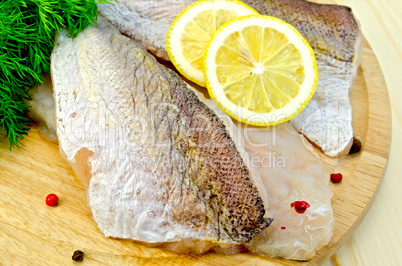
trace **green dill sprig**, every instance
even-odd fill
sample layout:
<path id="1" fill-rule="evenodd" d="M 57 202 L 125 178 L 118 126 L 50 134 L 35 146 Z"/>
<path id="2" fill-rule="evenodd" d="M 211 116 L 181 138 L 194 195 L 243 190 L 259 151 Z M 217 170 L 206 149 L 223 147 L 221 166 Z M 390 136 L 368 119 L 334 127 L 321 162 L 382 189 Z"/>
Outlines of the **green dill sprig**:
<path id="1" fill-rule="evenodd" d="M 0 4 L 0 127 L 2 132 L 6 131 L 6 136 L 10 142 L 10 148 L 18 146 L 20 141 L 28 131 L 30 121 L 26 115 L 28 106 L 23 102 L 32 98 L 29 91 L 33 86 L 43 82 L 42 74 L 50 74 L 50 55 L 53 48 L 54 37 L 60 28 L 68 28 L 68 37 L 75 37 L 91 24 L 96 26 L 97 8 L 97 3 L 109 3 L 104 0 L 63 0 L 59 1 L 49 0 L 2 0 Z"/>

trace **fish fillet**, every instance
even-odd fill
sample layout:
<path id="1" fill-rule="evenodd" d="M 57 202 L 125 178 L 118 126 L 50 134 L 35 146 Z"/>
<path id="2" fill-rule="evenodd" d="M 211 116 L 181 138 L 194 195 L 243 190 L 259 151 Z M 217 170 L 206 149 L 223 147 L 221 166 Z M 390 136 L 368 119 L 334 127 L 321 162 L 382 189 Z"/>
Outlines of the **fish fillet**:
<path id="1" fill-rule="evenodd" d="M 130 239 L 149 243 L 182 242 L 201 243 L 195 247 L 197 252 L 204 252 L 214 246 L 235 244 L 249 242 L 273 221 L 265 210 L 263 201 L 245 163 L 222 122 L 174 72 L 161 65 L 138 43 L 124 36 L 100 15 L 97 28 L 91 26 L 74 39 L 68 38 L 63 30 L 57 36 L 51 58 L 51 69 L 56 105 L 57 131 L 61 154 L 87 186 L 88 202 L 94 219 L 105 236 Z"/>
<path id="2" fill-rule="evenodd" d="M 335 225 L 331 204 L 332 193 L 329 184 L 329 176 L 321 160 L 311 152 L 311 145 L 288 123 L 274 127 L 262 128 L 248 127 L 243 124 L 235 124 L 216 104 L 215 100 L 207 99 L 198 91 L 199 98 L 214 111 L 223 122 L 242 154 L 244 161 L 248 166 L 259 190 L 261 197 L 269 203 L 269 212 L 274 219 L 271 225 L 247 245 L 248 249 L 258 254 L 274 257 L 280 257 L 297 260 L 307 260 L 314 256 L 315 252 L 329 242 Z M 244 248 L 240 246 L 225 246 L 217 247 L 205 241 L 183 240 L 178 242 L 166 243 L 160 246 L 181 253 L 194 252 L 201 253 L 211 248 L 218 252 L 229 254 L 243 252 Z M 311 206 L 305 214 L 299 214 L 289 205 L 296 200 L 303 200 L 309 202 Z M 52 116 L 42 116 L 42 123 L 47 124 L 51 130 L 56 130 L 52 122 Z M 43 101 L 43 94 L 46 102 L 51 102 L 53 98 L 52 93 L 41 93 L 41 98 L 35 96 L 39 101 Z M 52 92 L 51 84 L 45 83 L 39 91 L 43 90 Z M 54 112 L 54 109 L 46 105 L 47 113 Z M 34 112 L 40 113 L 34 109 L 39 109 L 38 104 L 32 107 Z"/>
<path id="3" fill-rule="evenodd" d="M 256 129 L 248 133 L 249 140 L 244 146 L 250 162 L 251 173 L 258 176 L 262 179 L 268 195 L 269 209 L 274 219 L 270 229 L 265 230 L 262 234 L 256 237 L 247 247 L 253 252 L 267 256 L 299 260 L 307 260 L 312 258 L 317 250 L 328 244 L 332 236 L 335 225 L 331 203 L 332 193 L 329 183 L 329 175 L 320 159 L 306 149 L 307 142 L 303 142 L 302 137 L 290 124 L 286 123 L 275 128 Z M 296 201 L 307 201 L 311 206 L 302 214 L 297 213 L 291 204 Z"/>
<path id="4" fill-rule="evenodd" d="M 234 124 L 222 110 L 216 105 L 215 101 L 199 97 L 226 123 L 226 127 L 233 133 L 240 132 L 237 144 L 245 153 L 244 159 L 249 168 L 252 175 L 256 180 L 261 180 L 265 189 L 262 193 L 266 193 L 269 204 L 269 211 L 274 219 L 271 225 L 245 246 L 250 250 L 260 255 L 305 261 L 311 259 L 317 250 L 328 244 L 332 236 L 335 225 L 331 203 L 332 192 L 329 183 L 329 175 L 323 163 L 314 152 L 311 145 L 289 122 L 273 127 L 250 127 L 240 123 Z M 295 201 L 306 201 L 311 205 L 304 214 L 298 214 L 290 204 Z"/>
<path id="5" fill-rule="evenodd" d="M 31 99 L 26 101 L 26 104 L 30 106 L 29 111 L 29 115 L 38 125 L 40 132 L 50 139 L 57 141 L 56 117 L 55 110 L 55 102 L 53 96 L 53 88 L 50 76 L 44 76 L 43 79 L 44 82 L 35 86 L 35 87 L 30 90 L 30 94 L 32 95 Z"/>
<path id="6" fill-rule="evenodd" d="M 280 18 L 296 27 L 312 46 L 315 52 L 319 74 L 318 86 L 316 92 L 311 101 L 301 113 L 291 121 L 295 128 L 323 150 L 328 155 L 334 157 L 347 154 L 353 142 L 352 111 L 349 95 L 358 68 L 362 37 L 359 28 L 358 24 L 349 8 L 342 6 L 316 4 L 301 0 L 244 0 L 244 2 L 262 14 L 274 16 Z M 192 0 L 153 0 L 149 1 L 123 0 L 113 4 L 99 4 L 99 11 L 124 34 L 140 41 L 153 53 L 157 56 L 169 61 L 166 53 L 165 42 L 168 29 L 174 18 L 188 5 L 196 1 Z"/>
<path id="7" fill-rule="evenodd" d="M 263 180 L 264 186 L 267 192 L 270 212 L 275 221 L 247 246 L 253 252 L 271 257 L 279 257 L 296 260 L 309 260 L 314 256 L 316 251 L 328 244 L 331 239 L 335 225 L 331 203 L 332 193 L 329 183 L 329 174 L 326 170 L 321 160 L 306 149 L 305 145 L 310 145 L 307 141 L 303 142 L 302 136 L 287 122 L 274 128 L 256 129 L 244 135 L 249 138 L 244 147 L 247 153 L 252 175 L 256 175 Z M 290 205 L 296 201 L 307 201 L 311 206 L 302 214 L 298 213 Z"/>
<path id="8" fill-rule="evenodd" d="M 309 260 L 317 250 L 329 242 L 335 225 L 331 204 L 332 193 L 329 184 L 329 178 L 322 161 L 311 153 L 311 145 L 288 123 L 274 127 L 262 128 L 248 127 L 243 124 L 236 124 L 216 105 L 215 101 L 205 98 L 202 93 L 198 93 L 200 99 L 212 109 L 224 123 L 229 133 L 242 153 L 243 159 L 248 166 L 259 190 L 261 197 L 269 203 L 269 212 L 274 219 L 271 225 L 266 229 L 247 246 L 250 250 L 261 255 L 299 260 Z M 230 254 L 241 252 L 245 249 L 238 246 L 225 246 L 222 250 L 205 241 L 184 240 L 179 242 L 167 243 L 161 246 L 179 253 L 194 252 L 201 253 L 211 248 L 221 253 Z M 44 101 L 45 103 L 54 101 L 51 84 L 47 83 L 42 85 L 40 89 L 34 91 L 38 103 Z M 306 214 L 300 215 L 289 205 L 296 200 L 304 200 L 312 204 Z M 51 105 L 40 106 L 36 104 L 32 106 L 32 112 L 48 114 L 55 111 Z M 42 115 L 39 122 L 49 126 L 49 130 L 56 131 L 53 121 L 53 115 Z M 78 174 L 83 177 L 86 174 Z"/>
<path id="9" fill-rule="evenodd" d="M 170 61 L 165 48 L 166 39 L 166 35 L 171 24 L 176 16 L 187 6 L 196 1 L 193 0 L 146 0 L 142 1 L 134 0 L 121 0 L 117 1 L 109 1 L 114 4 L 98 4 L 98 12 L 100 13 L 121 31 L 123 34 L 139 41 L 152 53 L 158 57 L 168 61 Z"/>

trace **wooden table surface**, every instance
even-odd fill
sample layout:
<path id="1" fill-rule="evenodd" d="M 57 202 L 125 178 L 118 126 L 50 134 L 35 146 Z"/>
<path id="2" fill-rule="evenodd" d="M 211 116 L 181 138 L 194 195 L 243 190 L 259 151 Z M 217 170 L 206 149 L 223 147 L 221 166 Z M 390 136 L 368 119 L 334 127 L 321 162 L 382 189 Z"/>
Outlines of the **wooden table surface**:
<path id="1" fill-rule="evenodd" d="M 351 7 L 355 15 L 361 24 L 362 30 L 375 53 L 379 62 L 386 81 L 390 98 L 392 115 L 392 137 L 389 161 L 380 190 L 369 212 L 352 237 L 325 265 L 398 265 L 402 265 L 402 209 L 399 205 L 402 201 L 402 139 L 400 135 L 402 131 L 402 105 L 400 101 L 402 97 L 402 0 L 336 0 L 337 3 Z"/>

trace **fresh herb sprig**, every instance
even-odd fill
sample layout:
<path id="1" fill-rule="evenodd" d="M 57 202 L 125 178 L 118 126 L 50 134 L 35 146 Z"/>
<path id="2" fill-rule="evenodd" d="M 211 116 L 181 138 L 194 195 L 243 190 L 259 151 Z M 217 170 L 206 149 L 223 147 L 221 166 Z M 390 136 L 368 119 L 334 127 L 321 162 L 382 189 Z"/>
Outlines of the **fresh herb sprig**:
<path id="1" fill-rule="evenodd" d="M 97 3 L 105 3 L 109 1 L 101 0 L 62 0 L 58 1 L 52 0 L 2 0 L 0 4 L 0 124 L 1 132 L 5 132 L 10 144 L 10 148 L 19 146 L 20 141 L 28 131 L 30 121 L 26 115 L 28 106 L 23 101 L 32 99 L 29 90 L 34 86 L 43 82 L 42 74 L 50 74 L 50 55 L 53 48 L 54 37 L 60 28 L 68 28 L 68 37 L 75 37 L 90 25 L 96 25 L 97 9 Z"/>

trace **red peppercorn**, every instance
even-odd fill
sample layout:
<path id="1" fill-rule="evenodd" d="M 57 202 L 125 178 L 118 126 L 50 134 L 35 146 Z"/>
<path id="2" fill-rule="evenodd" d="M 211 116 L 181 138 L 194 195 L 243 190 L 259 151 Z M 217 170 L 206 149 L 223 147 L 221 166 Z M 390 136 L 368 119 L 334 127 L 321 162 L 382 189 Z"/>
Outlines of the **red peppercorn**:
<path id="1" fill-rule="evenodd" d="M 310 207 L 310 206 L 307 202 L 303 201 L 296 201 L 292 203 L 291 202 L 291 207 L 294 207 L 297 213 L 303 214 L 306 210 L 306 209 Z"/>
<path id="2" fill-rule="evenodd" d="M 286 230 L 286 227 L 282 226 L 281 229 L 282 230 Z"/>
<path id="3" fill-rule="evenodd" d="M 330 176 L 332 182 L 335 183 L 339 183 L 341 182 L 343 177 L 341 173 L 332 173 Z"/>
<path id="4" fill-rule="evenodd" d="M 58 204 L 58 200 L 59 200 L 58 196 L 54 194 L 49 194 L 46 198 L 46 204 L 49 206 L 56 206 Z"/>

